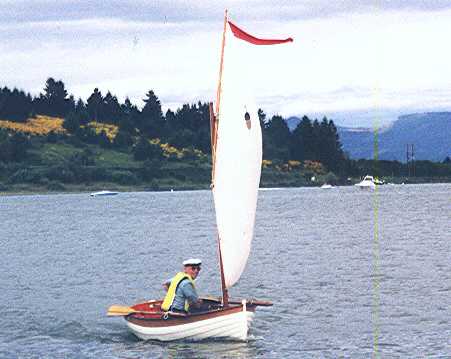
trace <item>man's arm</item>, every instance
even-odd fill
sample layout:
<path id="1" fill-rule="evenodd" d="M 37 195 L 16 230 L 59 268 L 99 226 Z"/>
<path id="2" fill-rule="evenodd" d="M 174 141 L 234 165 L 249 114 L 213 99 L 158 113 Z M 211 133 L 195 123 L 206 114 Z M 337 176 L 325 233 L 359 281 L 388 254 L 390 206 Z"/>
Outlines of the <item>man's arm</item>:
<path id="1" fill-rule="evenodd" d="M 163 286 L 167 292 L 169 289 L 170 284 L 172 280 L 171 278 L 170 280 L 169 280 L 164 283 L 163 282 Z"/>
<path id="2" fill-rule="evenodd" d="M 190 304 L 191 305 L 197 308 L 201 305 L 202 301 L 198 296 L 196 291 L 192 284 L 188 281 L 185 281 L 181 283 L 181 289 L 183 292 L 183 294 Z"/>

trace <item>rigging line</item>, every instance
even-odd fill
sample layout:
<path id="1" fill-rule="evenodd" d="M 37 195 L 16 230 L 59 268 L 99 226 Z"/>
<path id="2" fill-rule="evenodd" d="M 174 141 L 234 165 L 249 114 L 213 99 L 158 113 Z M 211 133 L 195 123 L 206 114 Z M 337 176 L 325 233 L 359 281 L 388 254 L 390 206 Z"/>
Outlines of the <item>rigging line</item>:
<path id="1" fill-rule="evenodd" d="M 225 11 L 223 33 L 221 50 L 221 54 L 219 76 L 218 86 L 217 90 L 216 109 L 216 113 L 212 113 L 212 110 L 210 106 L 210 119 L 211 127 L 214 131 L 211 136 L 212 154 L 212 183 L 211 187 L 214 192 L 215 178 L 215 172 L 216 168 L 215 164 L 216 160 L 216 148 L 218 133 L 218 124 L 220 104 L 222 85 L 222 76 L 224 64 L 224 58 L 225 40 L 227 21 L 227 8 Z M 228 291 L 225 282 L 224 268 L 223 266 L 221 246 L 221 241 L 218 230 L 217 242 L 218 240 L 218 255 L 220 271 L 221 286 L 223 297 L 223 306 L 228 307 Z M 215 197 L 213 192 L 213 199 Z"/>
<path id="2" fill-rule="evenodd" d="M 381 274 L 380 259 L 379 223 L 379 185 L 376 184 L 374 189 L 373 198 L 373 249 L 372 253 L 373 257 L 372 276 L 373 293 L 372 304 L 373 343 L 373 349 L 372 358 L 376 359 L 380 357 L 379 347 L 380 329 L 380 278 Z M 373 119 L 373 175 L 375 179 L 379 177 L 378 165 L 379 159 L 379 114 L 375 113 Z M 376 80 L 376 84 L 373 89 L 374 108 L 376 112 L 380 105 L 381 88 L 378 80 Z M 377 79 L 381 78 L 379 75 Z"/>
<path id="3" fill-rule="evenodd" d="M 379 229 L 379 185 L 376 185 L 374 189 L 373 200 L 373 277 L 373 307 L 372 311 L 373 327 L 373 358 L 380 358 L 379 348 L 380 328 L 380 278 L 381 274 L 380 261 L 380 252 Z M 379 154 L 378 151 L 378 120 L 375 118 L 373 127 L 374 133 L 374 173 L 377 174 L 377 167 Z"/>

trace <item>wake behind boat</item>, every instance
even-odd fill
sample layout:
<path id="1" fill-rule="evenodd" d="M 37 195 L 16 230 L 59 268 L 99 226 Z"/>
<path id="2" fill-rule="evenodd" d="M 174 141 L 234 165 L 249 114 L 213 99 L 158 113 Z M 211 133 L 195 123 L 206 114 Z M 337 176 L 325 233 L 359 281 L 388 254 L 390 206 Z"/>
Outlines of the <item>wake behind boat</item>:
<path id="1" fill-rule="evenodd" d="M 198 340 L 208 338 L 231 338 L 237 340 L 246 340 L 253 315 L 257 306 L 271 306 L 272 302 L 257 300 L 230 300 L 228 291 L 239 279 L 245 268 L 250 251 L 253 234 L 262 162 L 262 135 L 258 113 L 258 109 L 247 92 L 243 92 L 252 82 L 242 77 L 247 74 L 243 71 L 243 60 L 252 61 L 246 50 L 250 43 L 254 45 L 270 45 L 291 42 L 292 38 L 281 40 L 259 39 L 248 34 L 229 21 L 226 12 L 223 31 L 219 78 L 216 101 L 216 112 L 209 104 L 210 116 L 212 159 L 212 187 L 217 225 L 217 241 L 222 295 L 221 299 L 203 298 L 200 308 L 193 312 L 176 312 L 162 309 L 163 300 L 154 300 L 136 304 L 130 307 L 112 305 L 108 311 L 108 316 L 124 316 L 130 330 L 139 338 L 166 341 L 182 339 Z"/>

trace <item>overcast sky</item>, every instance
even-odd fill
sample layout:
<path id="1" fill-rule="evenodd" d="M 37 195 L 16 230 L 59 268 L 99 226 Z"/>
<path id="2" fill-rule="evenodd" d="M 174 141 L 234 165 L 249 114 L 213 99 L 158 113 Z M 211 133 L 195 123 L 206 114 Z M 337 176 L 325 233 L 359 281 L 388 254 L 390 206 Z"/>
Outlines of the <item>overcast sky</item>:
<path id="1" fill-rule="evenodd" d="M 17 87 L 36 94 L 42 91 L 46 79 L 51 76 L 64 81 L 69 92 L 85 100 L 96 86 L 104 93 L 109 90 L 123 101 L 127 95 L 139 106 L 146 92 L 153 88 L 165 108 L 174 109 L 186 102 L 214 100 L 217 81 L 224 9 L 228 8 L 230 17 L 238 26 L 258 37 L 293 37 L 295 42 L 278 47 L 254 64 L 262 74 L 257 83 L 256 101 L 268 114 L 329 116 L 341 125 L 370 126 L 376 123 L 383 124 L 403 113 L 451 110 L 451 49 L 448 42 L 451 29 L 451 1 L 387 0 L 342 0 L 280 1 L 250 0 L 220 1 L 145 1 L 27 0 L 0 0 L 0 86 Z"/>

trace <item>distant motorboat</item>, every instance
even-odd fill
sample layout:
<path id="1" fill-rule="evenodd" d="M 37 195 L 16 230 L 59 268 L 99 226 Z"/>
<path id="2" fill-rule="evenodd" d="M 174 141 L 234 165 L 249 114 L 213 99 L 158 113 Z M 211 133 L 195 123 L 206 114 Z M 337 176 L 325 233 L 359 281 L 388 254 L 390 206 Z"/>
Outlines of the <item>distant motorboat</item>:
<path id="1" fill-rule="evenodd" d="M 373 177 L 373 176 L 366 175 L 362 181 L 354 185 L 362 189 L 375 189 L 376 185 L 375 181 Z"/>
<path id="2" fill-rule="evenodd" d="M 329 184 L 325 183 L 319 188 L 324 189 L 331 189 L 335 187 Z"/>
<path id="3" fill-rule="evenodd" d="M 103 191 L 94 192 L 89 195 L 93 197 L 100 196 L 109 196 L 116 195 L 119 193 L 117 192 L 109 191 L 105 190 L 101 190 Z"/>

